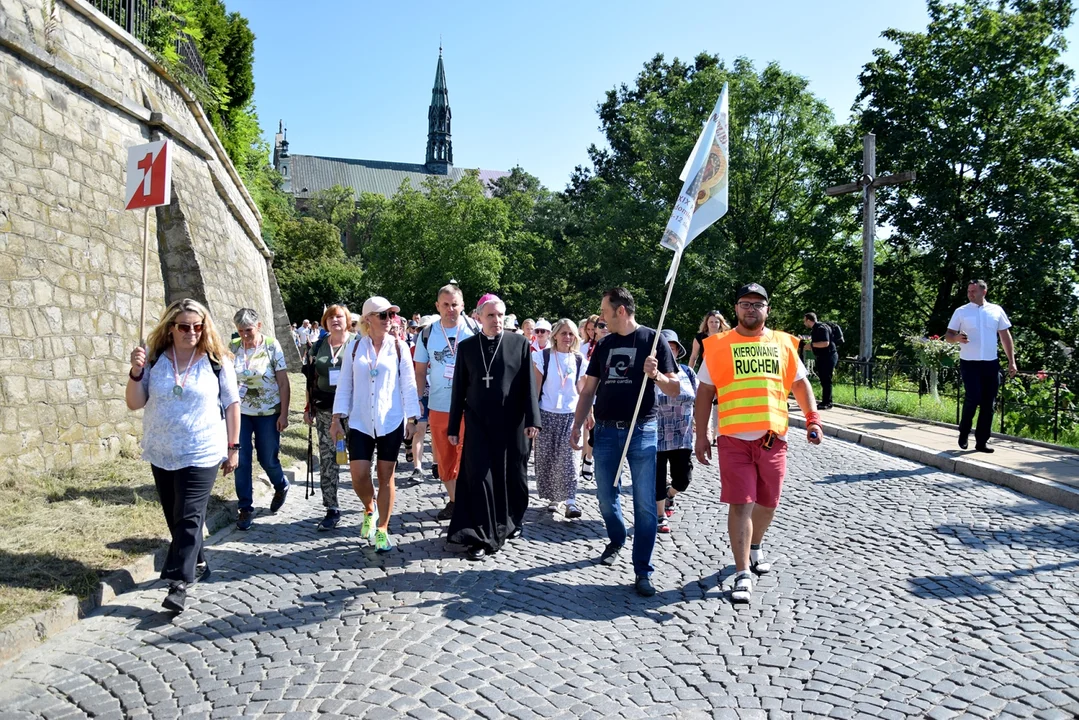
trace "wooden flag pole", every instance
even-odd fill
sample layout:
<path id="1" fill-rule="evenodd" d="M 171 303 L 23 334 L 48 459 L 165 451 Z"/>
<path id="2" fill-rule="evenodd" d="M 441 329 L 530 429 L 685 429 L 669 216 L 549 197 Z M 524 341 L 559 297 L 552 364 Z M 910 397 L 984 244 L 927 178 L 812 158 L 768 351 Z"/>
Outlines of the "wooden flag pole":
<path id="1" fill-rule="evenodd" d="M 149 239 L 149 206 L 144 209 L 144 222 L 143 245 L 141 298 L 140 319 L 140 338 L 139 342 L 140 346 L 145 346 L 145 328 L 147 297 L 148 271 Z"/>
<path id="2" fill-rule="evenodd" d="M 682 251 L 676 252 L 672 263 L 671 278 L 657 327 L 655 329 L 656 333 L 649 356 L 654 356 L 657 350 L 661 332 L 672 293 L 681 259 Z M 647 386 L 647 376 L 642 382 L 635 409 L 629 427 L 629 432 L 614 478 L 614 486 L 618 483 L 622 467 L 627 457 L 635 425 Z"/>

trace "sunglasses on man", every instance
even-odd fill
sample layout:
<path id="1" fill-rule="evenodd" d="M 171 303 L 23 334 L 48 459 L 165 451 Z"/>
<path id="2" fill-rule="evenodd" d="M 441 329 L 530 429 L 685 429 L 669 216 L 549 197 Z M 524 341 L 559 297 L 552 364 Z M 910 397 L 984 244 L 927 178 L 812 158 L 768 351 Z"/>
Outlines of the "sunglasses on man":
<path id="1" fill-rule="evenodd" d="M 197 334 L 202 332 L 204 325 L 203 323 L 196 323 L 192 324 L 188 323 L 174 323 L 172 324 L 183 333 L 189 333 L 193 332 Z"/>

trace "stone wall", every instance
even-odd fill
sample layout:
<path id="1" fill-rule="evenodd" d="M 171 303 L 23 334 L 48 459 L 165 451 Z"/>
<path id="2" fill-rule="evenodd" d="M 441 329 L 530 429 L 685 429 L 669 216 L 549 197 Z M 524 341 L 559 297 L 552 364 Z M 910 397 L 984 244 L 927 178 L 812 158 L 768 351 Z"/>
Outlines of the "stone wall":
<path id="1" fill-rule="evenodd" d="M 123 210 L 127 147 L 163 138 L 173 141 L 173 205 L 150 211 L 150 242 L 148 325 L 156 321 L 167 302 L 188 295 L 206 303 L 223 335 L 232 332 L 231 316 L 241 305 L 258 309 L 268 335 L 281 325 L 279 339 L 287 350 L 294 349 L 270 265 L 272 255 L 261 239 L 260 215 L 195 99 L 157 64 L 145 48 L 81 0 L 0 0 L 0 456 L 7 468 L 43 469 L 111 456 L 137 439 L 142 418 L 128 411 L 123 400 L 129 352 L 139 339 L 143 212 Z"/>

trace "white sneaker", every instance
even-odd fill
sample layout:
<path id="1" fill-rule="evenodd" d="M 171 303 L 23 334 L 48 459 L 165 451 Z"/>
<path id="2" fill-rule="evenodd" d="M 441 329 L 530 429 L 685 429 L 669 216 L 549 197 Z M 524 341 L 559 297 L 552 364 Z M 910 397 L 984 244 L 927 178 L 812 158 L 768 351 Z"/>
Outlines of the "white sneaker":
<path id="1" fill-rule="evenodd" d="M 734 587 L 731 592 L 731 600 L 736 603 L 749 603 L 751 598 L 753 583 L 752 577 L 749 572 L 741 571 L 735 577 Z"/>
<path id="2" fill-rule="evenodd" d="M 548 505 L 547 511 L 554 513 L 558 512 L 561 504 L 557 502 L 553 502 Z"/>

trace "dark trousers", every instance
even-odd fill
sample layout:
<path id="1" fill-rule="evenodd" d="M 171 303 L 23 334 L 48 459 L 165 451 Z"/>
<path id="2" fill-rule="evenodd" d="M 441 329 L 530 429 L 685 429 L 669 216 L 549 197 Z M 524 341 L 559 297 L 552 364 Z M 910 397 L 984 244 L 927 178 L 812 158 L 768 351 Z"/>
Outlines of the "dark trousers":
<path id="1" fill-rule="evenodd" d="M 838 355 L 829 354 L 822 356 L 815 356 L 815 369 L 821 384 L 822 392 L 822 396 L 820 399 L 820 405 L 830 405 L 833 403 L 832 388 L 834 369 L 838 363 Z"/>
<path id="2" fill-rule="evenodd" d="M 960 360 L 960 367 L 965 393 L 959 428 L 960 436 L 965 437 L 970 433 L 974 419 L 975 412 L 978 411 L 978 419 L 975 434 L 976 445 L 984 446 L 990 438 L 991 434 L 994 406 L 1000 383 L 1000 361 L 976 361 Z"/>
<path id="3" fill-rule="evenodd" d="M 656 501 L 665 500 L 668 496 L 667 484 L 668 470 L 668 465 L 670 469 L 671 486 L 681 493 L 687 490 L 692 478 L 692 449 L 676 449 L 667 451 L 658 451 L 656 462 Z"/>
<path id="4" fill-rule="evenodd" d="M 208 503 L 218 470 L 217 465 L 205 468 L 189 467 L 171 472 L 152 465 L 155 483 L 167 524 L 171 534 L 171 542 L 161 575 L 162 579 L 192 583 L 195 578 L 195 563 L 203 561 L 203 529 Z"/>

